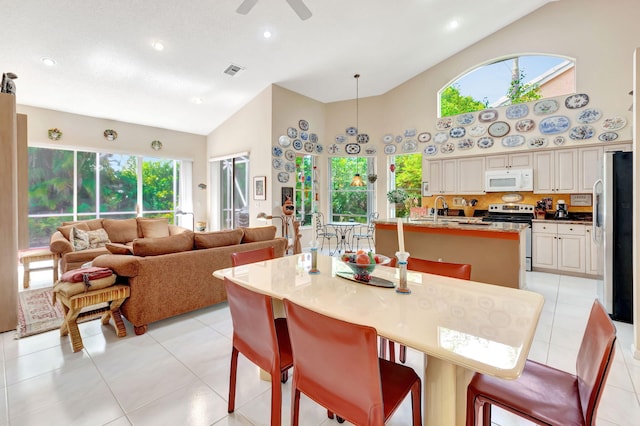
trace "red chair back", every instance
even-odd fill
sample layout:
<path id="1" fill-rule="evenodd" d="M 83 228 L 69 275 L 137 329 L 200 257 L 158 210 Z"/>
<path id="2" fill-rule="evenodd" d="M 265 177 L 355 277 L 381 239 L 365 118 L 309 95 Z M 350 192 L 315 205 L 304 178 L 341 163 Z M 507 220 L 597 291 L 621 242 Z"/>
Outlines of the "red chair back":
<path id="1" fill-rule="evenodd" d="M 382 389 L 377 351 L 377 334 L 374 328 L 350 323 L 328 317 L 295 304 L 285 299 L 284 301 L 294 359 L 294 387 L 320 404 L 328 408 L 354 424 L 371 424 L 382 425 L 384 421 L 384 411 Z"/>
<path id="2" fill-rule="evenodd" d="M 463 264 L 444 262 L 433 261 L 429 260 L 410 257 L 408 261 L 407 269 L 415 271 L 462 279 L 466 280 L 470 280 L 471 274 L 471 264 Z M 395 267 L 397 261 L 395 258 L 391 260 L 390 266 Z"/>
<path id="3" fill-rule="evenodd" d="M 274 366 L 279 369 L 280 363 L 280 354 L 274 320 L 272 305 L 270 297 L 247 289 L 231 281 L 225 277 L 224 282 L 233 325 L 233 344 L 237 349 L 258 366 L 268 371 L 272 371 Z"/>
<path id="4" fill-rule="evenodd" d="M 264 248 L 241 252 L 236 252 L 231 254 L 232 262 L 232 266 L 238 266 L 261 261 L 270 260 L 275 258 L 275 254 L 273 246 Z"/>
<path id="5" fill-rule="evenodd" d="M 578 390 L 584 418 L 595 423 L 595 413 L 603 390 L 603 386 L 610 370 L 610 365 L 614 356 L 616 333 L 615 327 L 603 306 L 596 300 L 593 305 L 578 355 L 576 363 L 576 374 L 578 378 Z"/>

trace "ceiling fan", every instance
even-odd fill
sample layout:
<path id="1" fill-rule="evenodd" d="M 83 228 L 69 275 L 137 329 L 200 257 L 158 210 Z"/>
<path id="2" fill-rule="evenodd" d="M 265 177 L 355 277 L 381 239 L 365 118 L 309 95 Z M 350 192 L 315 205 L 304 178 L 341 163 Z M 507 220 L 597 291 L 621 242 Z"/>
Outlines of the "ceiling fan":
<path id="1" fill-rule="evenodd" d="M 302 0 L 286 0 L 290 6 L 299 17 L 301 20 L 305 20 L 311 17 L 312 13 Z M 237 9 L 236 12 L 243 15 L 247 15 L 255 5 L 258 0 L 244 0 Z"/>

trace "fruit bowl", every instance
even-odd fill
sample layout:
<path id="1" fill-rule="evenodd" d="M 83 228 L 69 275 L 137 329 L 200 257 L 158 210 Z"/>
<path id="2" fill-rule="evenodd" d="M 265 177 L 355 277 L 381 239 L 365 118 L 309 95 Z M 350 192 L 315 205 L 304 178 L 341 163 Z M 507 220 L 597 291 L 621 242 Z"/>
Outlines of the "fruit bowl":
<path id="1" fill-rule="evenodd" d="M 389 263 L 391 259 L 383 255 L 370 253 L 359 253 L 355 254 L 344 254 L 341 259 L 353 272 L 355 280 L 366 282 L 369 282 L 371 278 L 371 274 L 375 269 L 377 265 L 385 265 Z M 365 255 L 369 260 L 371 262 L 371 257 L 373 257 L 375 263 L 369 263 L 364 263 L 364 257 Z"/>

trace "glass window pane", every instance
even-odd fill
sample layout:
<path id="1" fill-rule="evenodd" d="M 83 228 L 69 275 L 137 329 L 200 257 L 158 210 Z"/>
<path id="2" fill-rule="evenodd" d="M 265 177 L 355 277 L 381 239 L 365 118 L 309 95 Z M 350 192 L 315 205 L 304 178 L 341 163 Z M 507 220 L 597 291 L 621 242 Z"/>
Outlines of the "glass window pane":
<path id="1" fill-rule="evenodd" d="M 310 155 L 296 156 L 296 175 L 295 198 L 294 202 L 296 209 L 296 218 L 301 221 L 301 225 L 311 225 L 313 202 L 313 195 L 314 191 L 313 184 L 313 159 Z"/>
<path id="2" fill-rule="evenodd" d="M 48 247 L 50 238 L 51 236 L 64 221 L 73 221 L 73 216 L 69 215 L 70 216 L 59 216 L 37 217 L 31 217 L 28 219 L 29 227 L 29 247 Z"/>
<path id="3" fill-rule="evenodd" d="M 100 212 L 136 212 L 137 190 L 137 157 L 120 154 L 100 154 Z"/>
<path id="4" fill-rule="evenodd" d="M 92 213 L 96 212 L 96 175 L 97 153 L 87 152 L 77 152 L 77 209 L 78 213 Z"/>
<path id="5" fill-rule="evenodd" d="M 172 212 L 174 209 L 174 196 L 173 192 L 174 184 L 174 160 L 157 159 L 144 157 L 142 167 L 143 208 L 143 212 Z"/>
<path id="6" fill-rule="evenodd" d="M 366 178 L 369 168 L 369 164 L 372 160 L 367 158 L 349 157 L 334 157 L 330 159 L 330 204 L 329 221 L 353 221 L 364 223 L 368 222 L 368 215 L 373 212 L 374 201 L 373 186 Z M 350 185 L 353 178 L 356 172 L 363 176 L 366 186 L 359 187 Z"/>
<path id="7" fill-rule="evenodd" d="M 73 187 L 74 151 L 30 147 L 28 151 L 29 171 L 29 214 L 48 214 L 73 213 L 73 198 L 74 192 Z"/>
<path id="8" fill-rule="evenodd" d="M 400 205 L 396 205 L 396 217 L 405 217 L 409 216 L 409 208 L 412 206 L 421 206 L 422 200 L 421 186 L 422 180 L 422 154 L 408 154 L 395 156 L 394 160 L 395 164 L 395 170 L 392 174 L 393 180 L 393 188 L 402 189 L 409 195 L 409 199 L 405 202 L 404 206 Z"/>

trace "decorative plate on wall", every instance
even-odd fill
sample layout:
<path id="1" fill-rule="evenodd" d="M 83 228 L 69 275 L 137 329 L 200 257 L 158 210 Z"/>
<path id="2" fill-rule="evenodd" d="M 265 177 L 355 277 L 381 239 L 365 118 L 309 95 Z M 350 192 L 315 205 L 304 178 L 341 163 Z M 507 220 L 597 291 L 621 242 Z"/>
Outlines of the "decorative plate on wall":
<path id="1" fill-rule="evenodd" d="M 456 117 L 456 121 L 459 125 L 464 126 L 472 124 L 475 120 L 475 115 L 470 113 L 466 113 L 464 114 L 459 115 Z"/>
<path id="2" fill-rule="evenodd" d="M 528 147 L 531 148 L 541 148 L 546 146 L 548 142 L 547 138 L 545 137 L 533 137 L 528 140 Z"/>
<path id="3" fill-rule="evenodd" d="M 438 149 L 436 145 L 430 144 L 425 147 L 423 151 L 425 155 L 435 155 L 438 151 Z"/>
<path id="4" fill-rule="evenodd" d="M 288 182 L 290 177 L 288 172 L 279 172 L 277 176 L 278 181 L 281 183 L 286 183 Z"/>
<path id="5" fill-rule="evenodd" d="M 473 148 L 475 142 L 473 139 L 469 138 L 464 138 L 459 140 L 457 144 L 457 148 L 460 150 L 465 150 Z"/>
<path id="6" fill-rule="evenodd" d="M 315 149 L 318 154 L 322 153 L 324 148 L 323 149 L 323 145 L 318 143 L 319 144 L 315 144 Z"/>
<path id="7" fill-rule="evenodd" d="M 357 137 L 357 142 L 361 144 L 363 144 L 368 143 L 370 139 L 368 134 L 364 134 L 358 134 Z"/>
<path id="8" fill-rule="evenodd" d="M 607 132 L 603 133 L 598 136 L 598 139 L 603 142 L 608 142 L 616 140 L 619 136 L 618 133 L 614 132 L 610 131 L 612 132 Z"/>
<path id="9" fill-rule="evenodd" d="M 116 131 L 111 129 L 106 129 L 103 133 L 104 136 L 106 140 L 112 141 L 116 140 L 118 137 L 118 135 Z"/>
<path id="10" fill-rule="evenodd" d="M 494 137 L 501 137 L 509 133 L 510 129 L 510 128 L 509 124 L 503 121 L 496 121 L 489 126 L 488 131 L 489 135 L 493 136 Z"/>
<path id="11" fill-rule="evenodd" d="M 566 141 L 565 137 L 559 135 L 554 137 L 553 141 L 555 145 L 559 146 L 563 145 Z"/>
<path id="12" fill-rule="evenodd" d="M 161 150 L 163 145 L 161 141 L 157 140 L 153 140 L 151 143 L 151 148 L 156 151 Z"/>
<path id="13" fill-rule="evenodd" d="M 477 137 L 484 135 L 486 132 L 486 127 L 482 125 L 479 124 L 472 127 L 467 131 L 470 136 Z"/>
<path id="14" fill-rule="evenodd" d="M 466 131 L 464 127 L 455 127 L 450 129 L 449 134 L 452 138 L 460 138 L 466 135 Z"/>
<path id="15" fill-rule="evenodd" d="M 298 133 L 297 129 L 293 128 L 294 127 L 289 127 L 287 130 L 287 134 L 289 138 L 296 138 L 298 134 Z"/>
<path id="16" fill-rule="evenodd" d="M 279 137 L 278 141 L 279 145 L 286 148 L 287 147 L 291 144 L 291 141 L 289 137 L 285 135 L 283 135 Z"/>
<path id="17" fill-rule="evenodd" d="M 317 143 L 318 141 L 318 137 L 316 133 L 310 133 L 309 136 L 309 140 L 314 143 Z"/>
<path id="18" fill-rule="evenodd" d="M 272 160 L 272 164 L 273 168 L 277 170 L 282 168 L 283 167 L 283 163 L 282 159 L 278 158 L 273 158 Z"/>
<path id="19" fill-rule="evenodd" d="M 391 134 L 385 134 L 383 137 L 383 142 L 385 143 L 389 143 L 393 142 L 394 138 L 395 137 Z"/>
<path id="20" fill-rule="evenodd" d="M 349 136 L 353 136 L 357 135 L 358 131 L 356 127 L 350 126 L 352 127 L 348 127 L 345 131 Z"/>
<path id="21" fill-rule="evenodd" d="M 529 113 L 529 107 L 525 104 L 516 104 L 510 106 L 506 108 L 505 114 L 507 119 L 518 119 L 524 117 Z"/>
<path id="22" fill-rule="evenodd" d="M 556 134 L 564 132 L 570 127 L 570 121 L 568 117 L 564 116 L 553 116 L 541 120 L 538 126 L 540 133 L 547 135 L 552 134 Z"/>
<path id="23" fill-rule="evenodd" d="M 533 113 L 536 115 L 543 115 L 550 114 L 557 111 L 560 106 L 555 99 L 546 99 L 543 101 L 537 102 L 533 107 Z"/>
<path id="24" fill-rule="evenodd" d="M 388 155 L 391 155 L 395 153 L 398 146 L 391 144 L 384 146 L 384 153 Z"/>
<path id="25" fill-rule="evenodd" d="M 434 138 L 434 142 L 440 144 L 441 144 L 447 141 L 448 139 L 448 134 L 445 132 L 439 132 L 435 134 Z"/>
<path id="26" fill-rule="evenodd" d="M 595 130 L 592 126 L 588 125 L 583 125 L 574 127 L 570 130 L 569 137 L 574 140 L 584 140 L 592 138 L 595 134 Z"/>
<path id="27" fill-rule="evenodd" d="M 304 150 L 309 153 L 313 152 L 315 148 L 314 144 L 312 142 L 308 141 L 307 141 L 305 142 L 304 143 Z"/>
<path id="28" fill-rule="evenodd" d="M 403 144 L 402 146 L 403 152 L 407 153 L 411 152 L 415 152 L 417 149 L 417 144 L 415 140 L 406 140 Z"/>
<path id="29" fill-rule="evenodd" d="M 328 147 L 328 153 L 334 155 L 332 154 L 337 154 L 340 152 L 340 148 L 337 144 L 333 144 Z"/>
<path id="30" fill-rule="evenodd" d="M 57 128 L 50 128 L 52 129 L 48 129 L 48 138 L 52 140 L 56 141 L 60 139 L 62 135 L 62 132 Z"/>
<path id="31" fill-rule="evenodd" d="M 285 151 L 285 158 L 289 161 L 294 161 L 296 156 L 295 152 L 293 150 L 289 149 Z"/>
<path id="32" fill-rule="evenodd" d="M 302 141 L 307 141 L 309 138 L 308 132 L 304 131 L 301 131 L 300 134 L 300 139 L 304 140 Z"/>
<path id="33" fill-rule="evenodd" d="M 361 148 L 359 144 L 355 143 L 350 143 L 345 145 L 345 152 L 348 154 L 352 155 L 356 155 L 360 153 Z"/>
<path id="34" fill-rule="evenodd" d="M 450 129 L 453 125 L 453 121 L 451 117 L 441 117 L 443 118 L 439 118 L 436 122 L 436 129 L 441 130 L 446 130 Z"/>
<path id="35" fill-rule="evenodd" d="M 292 144 L 293 148 L 297 150 L 301 150 L 303 146 L 303 144 L 301 140 L 299 139 L 295 139 Z"/>
<path id="36" fill-rule="evenodd" d="M 418 141 L 424 143 L 429 142 L 431 139 L 431 133 L 427 132 L 423 132 L 418 135 Z"/>
<path id="37" fill-rule="evenodd" d="M 581 108 L 585 106 L 589 103 L 589 95 L 582 93 L 584 94 L 577 94 L 569 96 L 565 100 L 565 104 L 566 108 L 573 109 Z"/>
<path id="38" fill-rule="evenodd" d="M 517 147 L 522 145 L 525 141 L 525 137 L 521 135 L 510 135 L 502 139 L 502 145 L 506 147 Z"/>
<path id="39" fill-rule="evenodd" d="M 452 142 L 446 142 L 446 143 L 442 145 L 440 150 L 441 150 L 442 153 L 447 154 L 453 153 L 455 150 L 455 144 Z"/>
<path id="40" fill-rule="evenodd" d="M 283 152 L 282 148 L 278 146 L 273 146 L 272 149 L 272 154 L 274 157 L 278 157 L 282 156 Z"/>
<path id="41" fill-rule="evenodd" d="M 535 128 L 535 124 L 534 120 L 530 119 L 523 119 L 518 121 L 517 121 L 514 126 L 517 131 L 522 132 L 528 132 L 534 129 Z"/>
<path id="42" fill-rule="evenodd" d="M 418 131 L 414 128 L 410 129 L 406 129 L 404 133 L 404 137 L 407 138 L 411 138 L 416 136 L 417 132 Z"/>
<path id="43" fill-rule="evenodd" d="M 301 119 L 298 124 L 300 129 L 304 131 L 310 130 L 309 129 L 309 124 L 307 120 Z"/>
<path id="44" fill-rule="evenodd" d="M 494 143 L 494 142 L 493 138 L 489 137 L 481 137 L 477 142 L 478 147 L 482 149 L 486 149 L 492 147 Z"/>
<path id="45" fill-rule="evenodd" d="M 498 111 L 494 109 L 489 109 L 491 110 L 487 110 L 481 111 L 478 115 L 478 120 L 481 122 L 486 123 L 495 121 L 498 117 Z"/>
<path id="46" fill-rule="evenodd" d="M 600 110 L 595 108 L 587 108 L 579 113 L 577 117 L 577 122 L 585 124 L 589 124 L 599 120 L 601 118 L 602 114 Z"/>
<path id="47" fill-rule="evenodd" d="M 601 127 L 605 130 L 610 130 L 612 131 L 621 129 L 625 127 L 627 122 L 625 118 L 618 116 L 614 116 L 616 117 L 607 118 L 601 123 Z"/>

